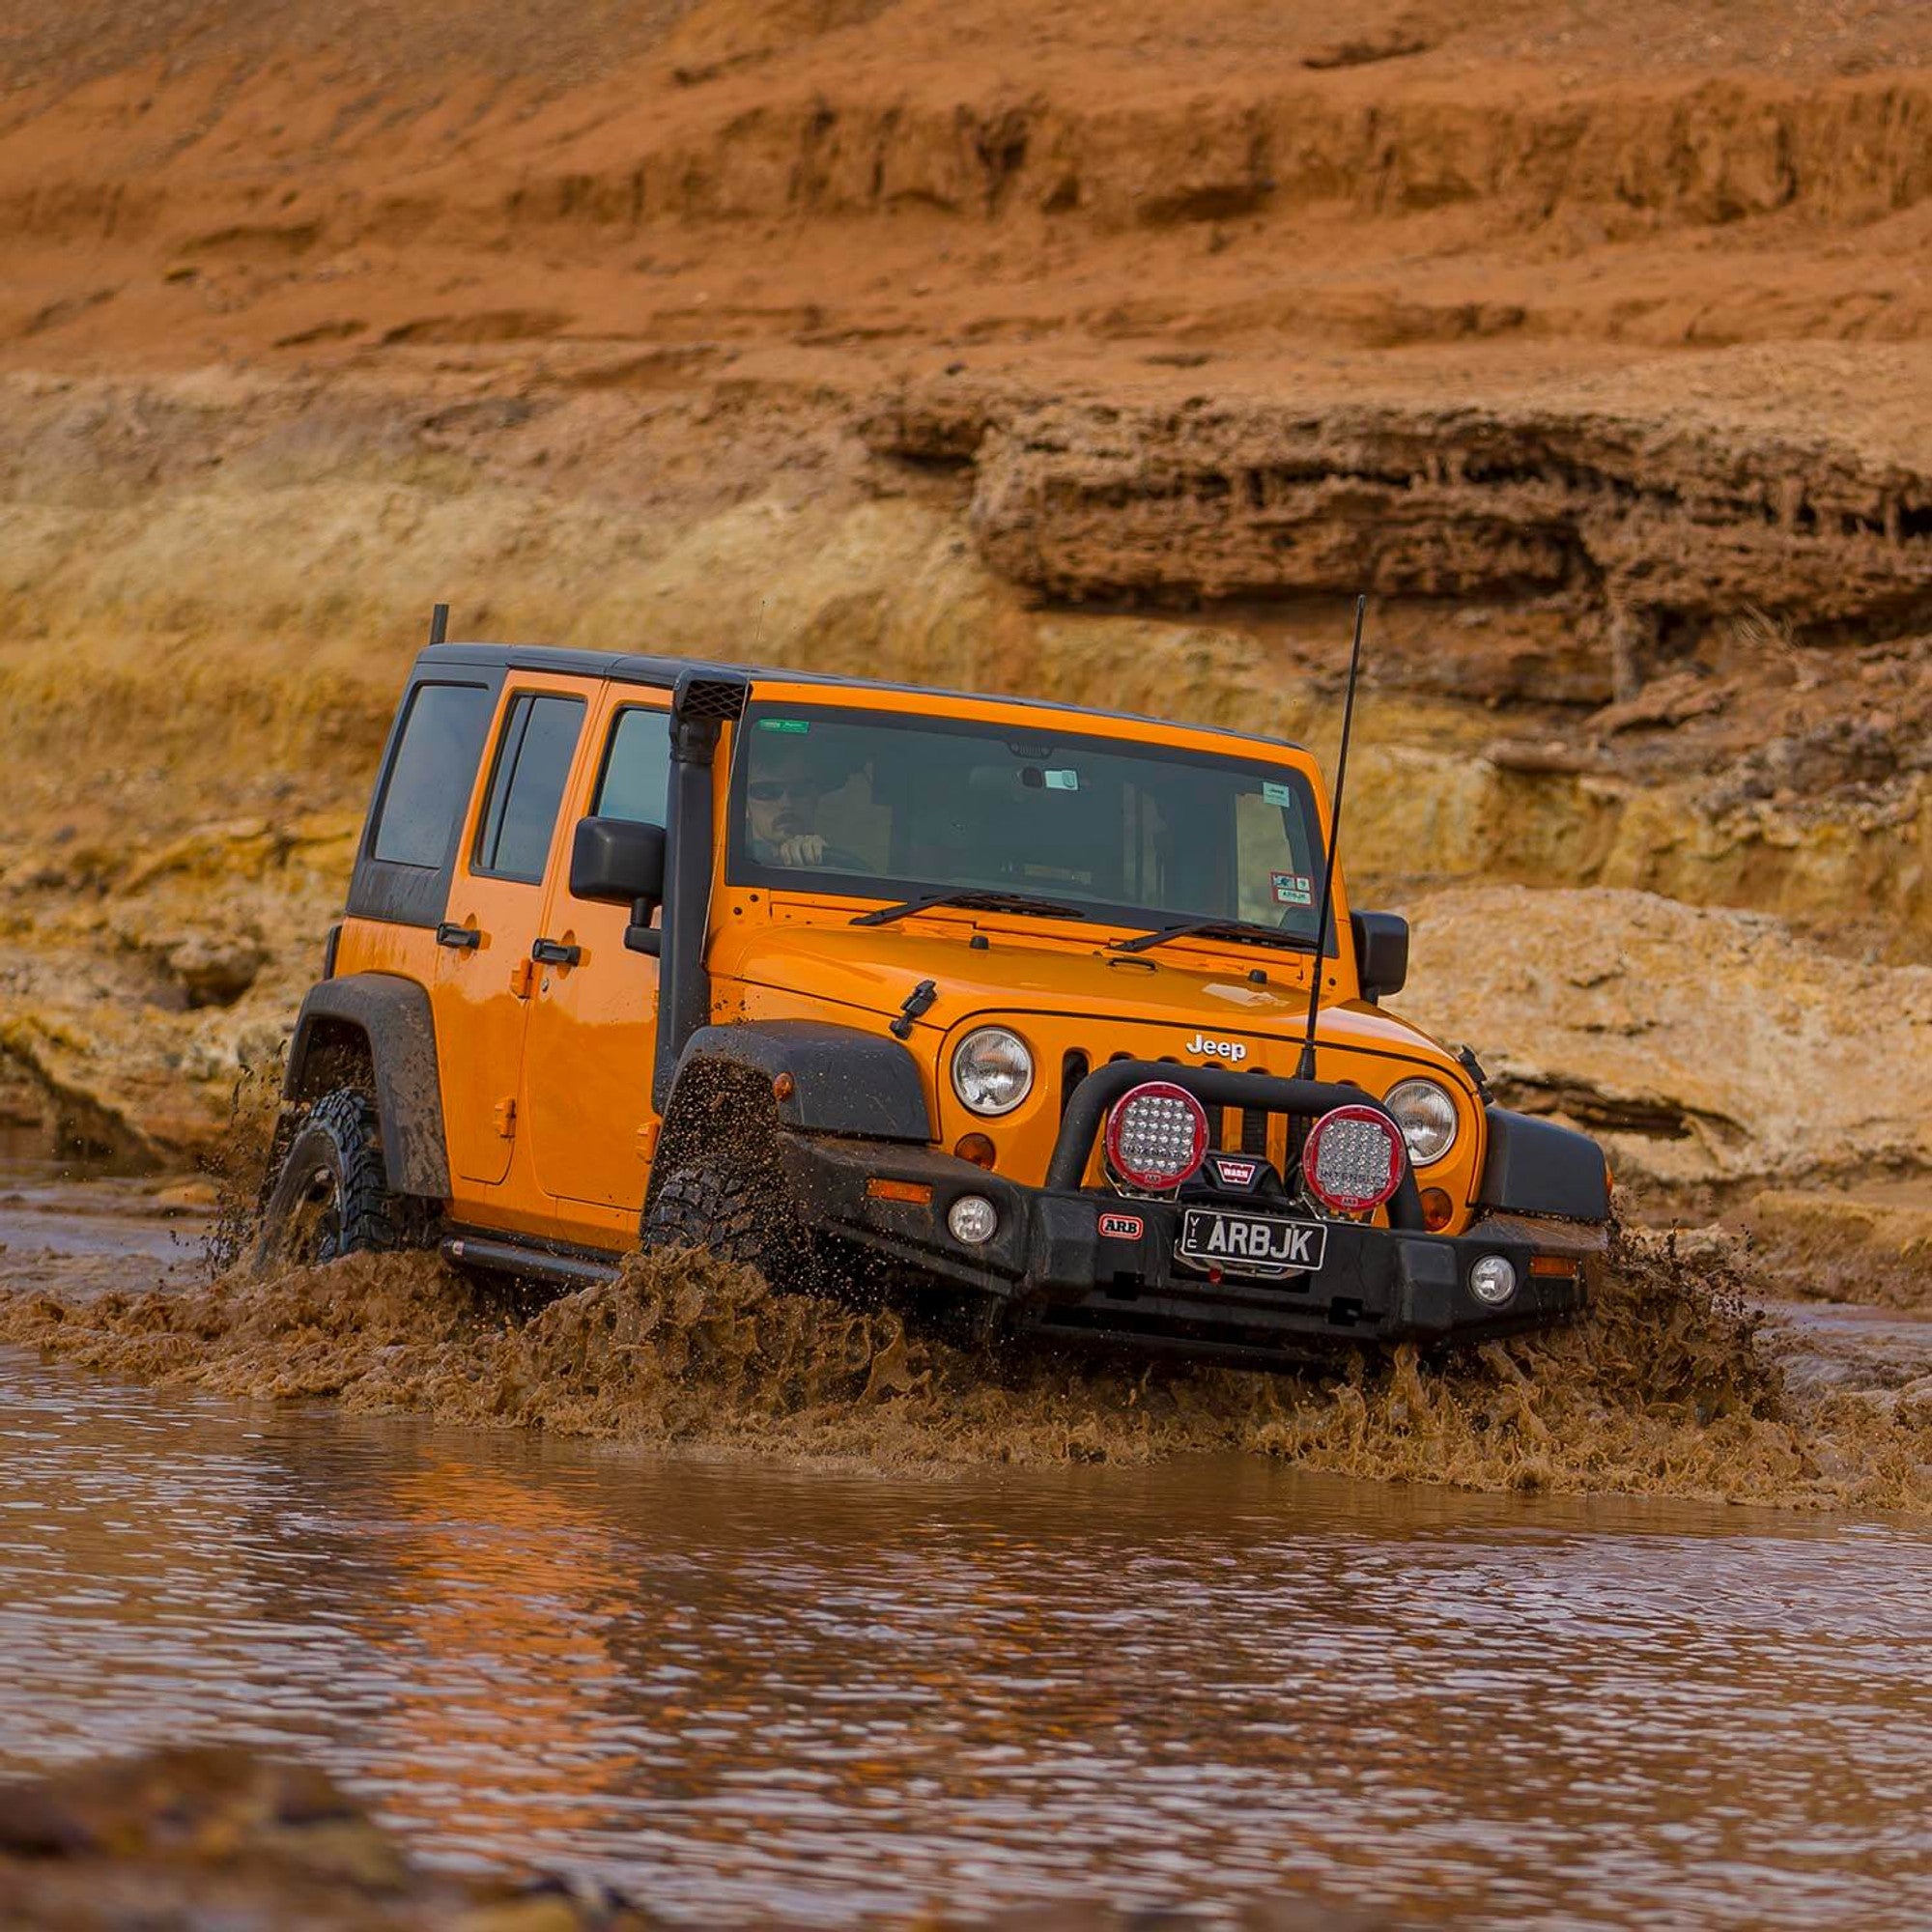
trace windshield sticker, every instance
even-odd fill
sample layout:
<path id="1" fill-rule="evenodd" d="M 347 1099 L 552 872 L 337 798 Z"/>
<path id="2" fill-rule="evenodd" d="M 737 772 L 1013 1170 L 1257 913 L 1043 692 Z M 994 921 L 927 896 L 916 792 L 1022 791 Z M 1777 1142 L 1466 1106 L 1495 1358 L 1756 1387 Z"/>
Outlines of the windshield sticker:
<path id="1" fill-rule="evenodd" d="M 1045 789 L 1062 791 L 1077 791 L 1079 787 L 1079 775 L 1075 769 L 1046 769 L 1043 773 Z"/>
<path id="2" fill-rule="evenodd" d="M 810 729 L 810 721 L 795 719 L 765 718 L 758 721 L 758 727 L 761 731 L 801 735 L 808 733 Z"/>
<path id="3" fill-rule="evenodd" d="M 1277 905 L 1306 907 L 1313 905 L 1313 882 L 1309 876 L 1281 871 L 1274 871 L 1270 874 L 1273 899 Z"/>
<path id="4" fill-rule="evenodd" d="M 1292 787 L 1286 783 L 1264 780 L 1263 786 L 1264 802 L 1273 805 L 1287 807 L 1294 803 Z"/>

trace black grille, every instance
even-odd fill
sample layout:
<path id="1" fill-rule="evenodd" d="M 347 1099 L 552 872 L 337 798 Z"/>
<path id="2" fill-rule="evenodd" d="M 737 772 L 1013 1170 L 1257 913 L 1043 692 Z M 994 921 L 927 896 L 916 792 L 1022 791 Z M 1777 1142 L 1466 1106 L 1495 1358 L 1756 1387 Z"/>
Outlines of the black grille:
<path id="1" fill-rule="evenodd" d="M 1262 1107 L 1208 1107 L 1209 1146 L 1219 1151 L 1245 1153 L 1269 1159 L 1283 1175 L 1291 1175 L 1297 1166 L 1313 1117 L 1274 1114 Z M 1123 1049 L 1096 1056 L 1085 1049 L 1074 1048 L 1064 1053 L 1060 1066 L 1059 1111 L 1063 1120 L 1075 1091 L 1097 1065 L 1105 1066 L 1136 1057 Z M 1179 1066 L 1185 1064 L 1170 1053 L 1150 1064 Z M 1271 1069 L 1258 1067 L 1243 1069 L 1252 1074 L 1266 1075 Z"/>

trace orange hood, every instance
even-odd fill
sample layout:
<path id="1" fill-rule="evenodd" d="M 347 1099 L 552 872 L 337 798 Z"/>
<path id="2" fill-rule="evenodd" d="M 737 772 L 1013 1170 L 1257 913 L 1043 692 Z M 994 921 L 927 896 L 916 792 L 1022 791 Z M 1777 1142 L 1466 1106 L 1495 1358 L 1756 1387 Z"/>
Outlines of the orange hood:
<path id="1" fill-rule="evenodd" d="M 1136 1052 L 1157 1037 L 1160 1054 L 1291 1074 L 1305 1023 L 1308 958 L 1271 949 L 1175 943 L 1138 955 L 1111 952 L 1096 938 L 1015 929 L 980 918 L 926 916 L 914 924 L 858 927 L 839 921 L 779 919 L 733 926 L 715 941 L 710 962 L 717 994 L 725 994 L 724 980 L 739 980 L 762 1014 L 775 1015 L 788 997 L 818 1013 L 831 1006 L 890 1021 L 919 983 L 930 979 L 938 995 L 915 1029 L 930 1042 L 974 1021 L 1057 1020 L 1085 1038 L 1118 1033 L 1121 1045 Z M 1417 1027 L 1361 1001 L 1323 1006 L 1317 1032 L 1320 1046 L 1339 1054 L 1408 1061 L 1467 1089 L 1466 1076 L 1442 1045 Z M 1362 1071 L 1362 1084 L 1378 1092 L 1400 1074 L 1378 1080 Z M 1323 1064 L 1321 1077 L 1346 1077 L 1347 1068 Z"/>

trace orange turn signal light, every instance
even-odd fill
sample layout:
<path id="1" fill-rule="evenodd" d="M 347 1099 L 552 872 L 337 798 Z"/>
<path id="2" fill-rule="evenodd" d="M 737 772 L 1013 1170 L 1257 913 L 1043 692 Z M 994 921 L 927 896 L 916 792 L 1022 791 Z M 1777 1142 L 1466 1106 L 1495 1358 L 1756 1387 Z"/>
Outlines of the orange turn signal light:
<path id="1" fill-rule="evenodd" d="M 782 1102 L 791 1098 L 796 1091 L 795 1077 L 788 1071 L 781 1071 L 773 1078 L 772 1089 L 776 1100 Z"/>
<path id="2" fill-rule="evenodd" d="M 955 1144 L 953 1151 L 955 1156 L 965 1159 L 989 1171 L 995 1167 L 996 1151 L 991 1139 L 983 1133 L 972 1132 L 961 1137 Z"/>
<path id="3" fill-rule="evenodd" d="M 1576 1257 L 1555 1255 L 1538 1255 L 1532 1257 L 1529 1263 L 1529 1273 L 1534 1276 L 1556 1277 L 1573 1276 L 1577 1272 L 1578 1263 Z"/>
<path id="4" fill-rule="evenodd" d="M 867 1195 L 873 1199 L 895 1201 L 923 1206 L 931 1203 L 933 1190 L 931 1185 L 900 1179 L 873 1177 L 867 1181 Z"/>
<path id="5" fill-rule="evenodd" d="M 1441 1188 L 1430 1187 L 1421 1191 L 1421 1202 L 1426 1227 L 1430 1232 L 1438 1232 L 1447 1227 L 1453 1217 L 1454 1208 L 1450 1195 Z"/>

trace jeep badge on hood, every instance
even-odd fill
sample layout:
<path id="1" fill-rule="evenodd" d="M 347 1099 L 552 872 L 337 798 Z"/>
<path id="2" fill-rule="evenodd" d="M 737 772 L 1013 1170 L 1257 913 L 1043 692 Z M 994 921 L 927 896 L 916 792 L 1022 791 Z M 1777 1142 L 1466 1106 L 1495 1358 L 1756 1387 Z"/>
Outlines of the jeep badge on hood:
<path id="1" fill-rule="evenodd" d="M 1185 1050 L 1224 1060 L 1232 1064 L 1239 1064 L 1247 1058 L 1248 1050 L 1243 1043 L 1211 1039 L 1198 1034 L 1188 1043 Z"/>

